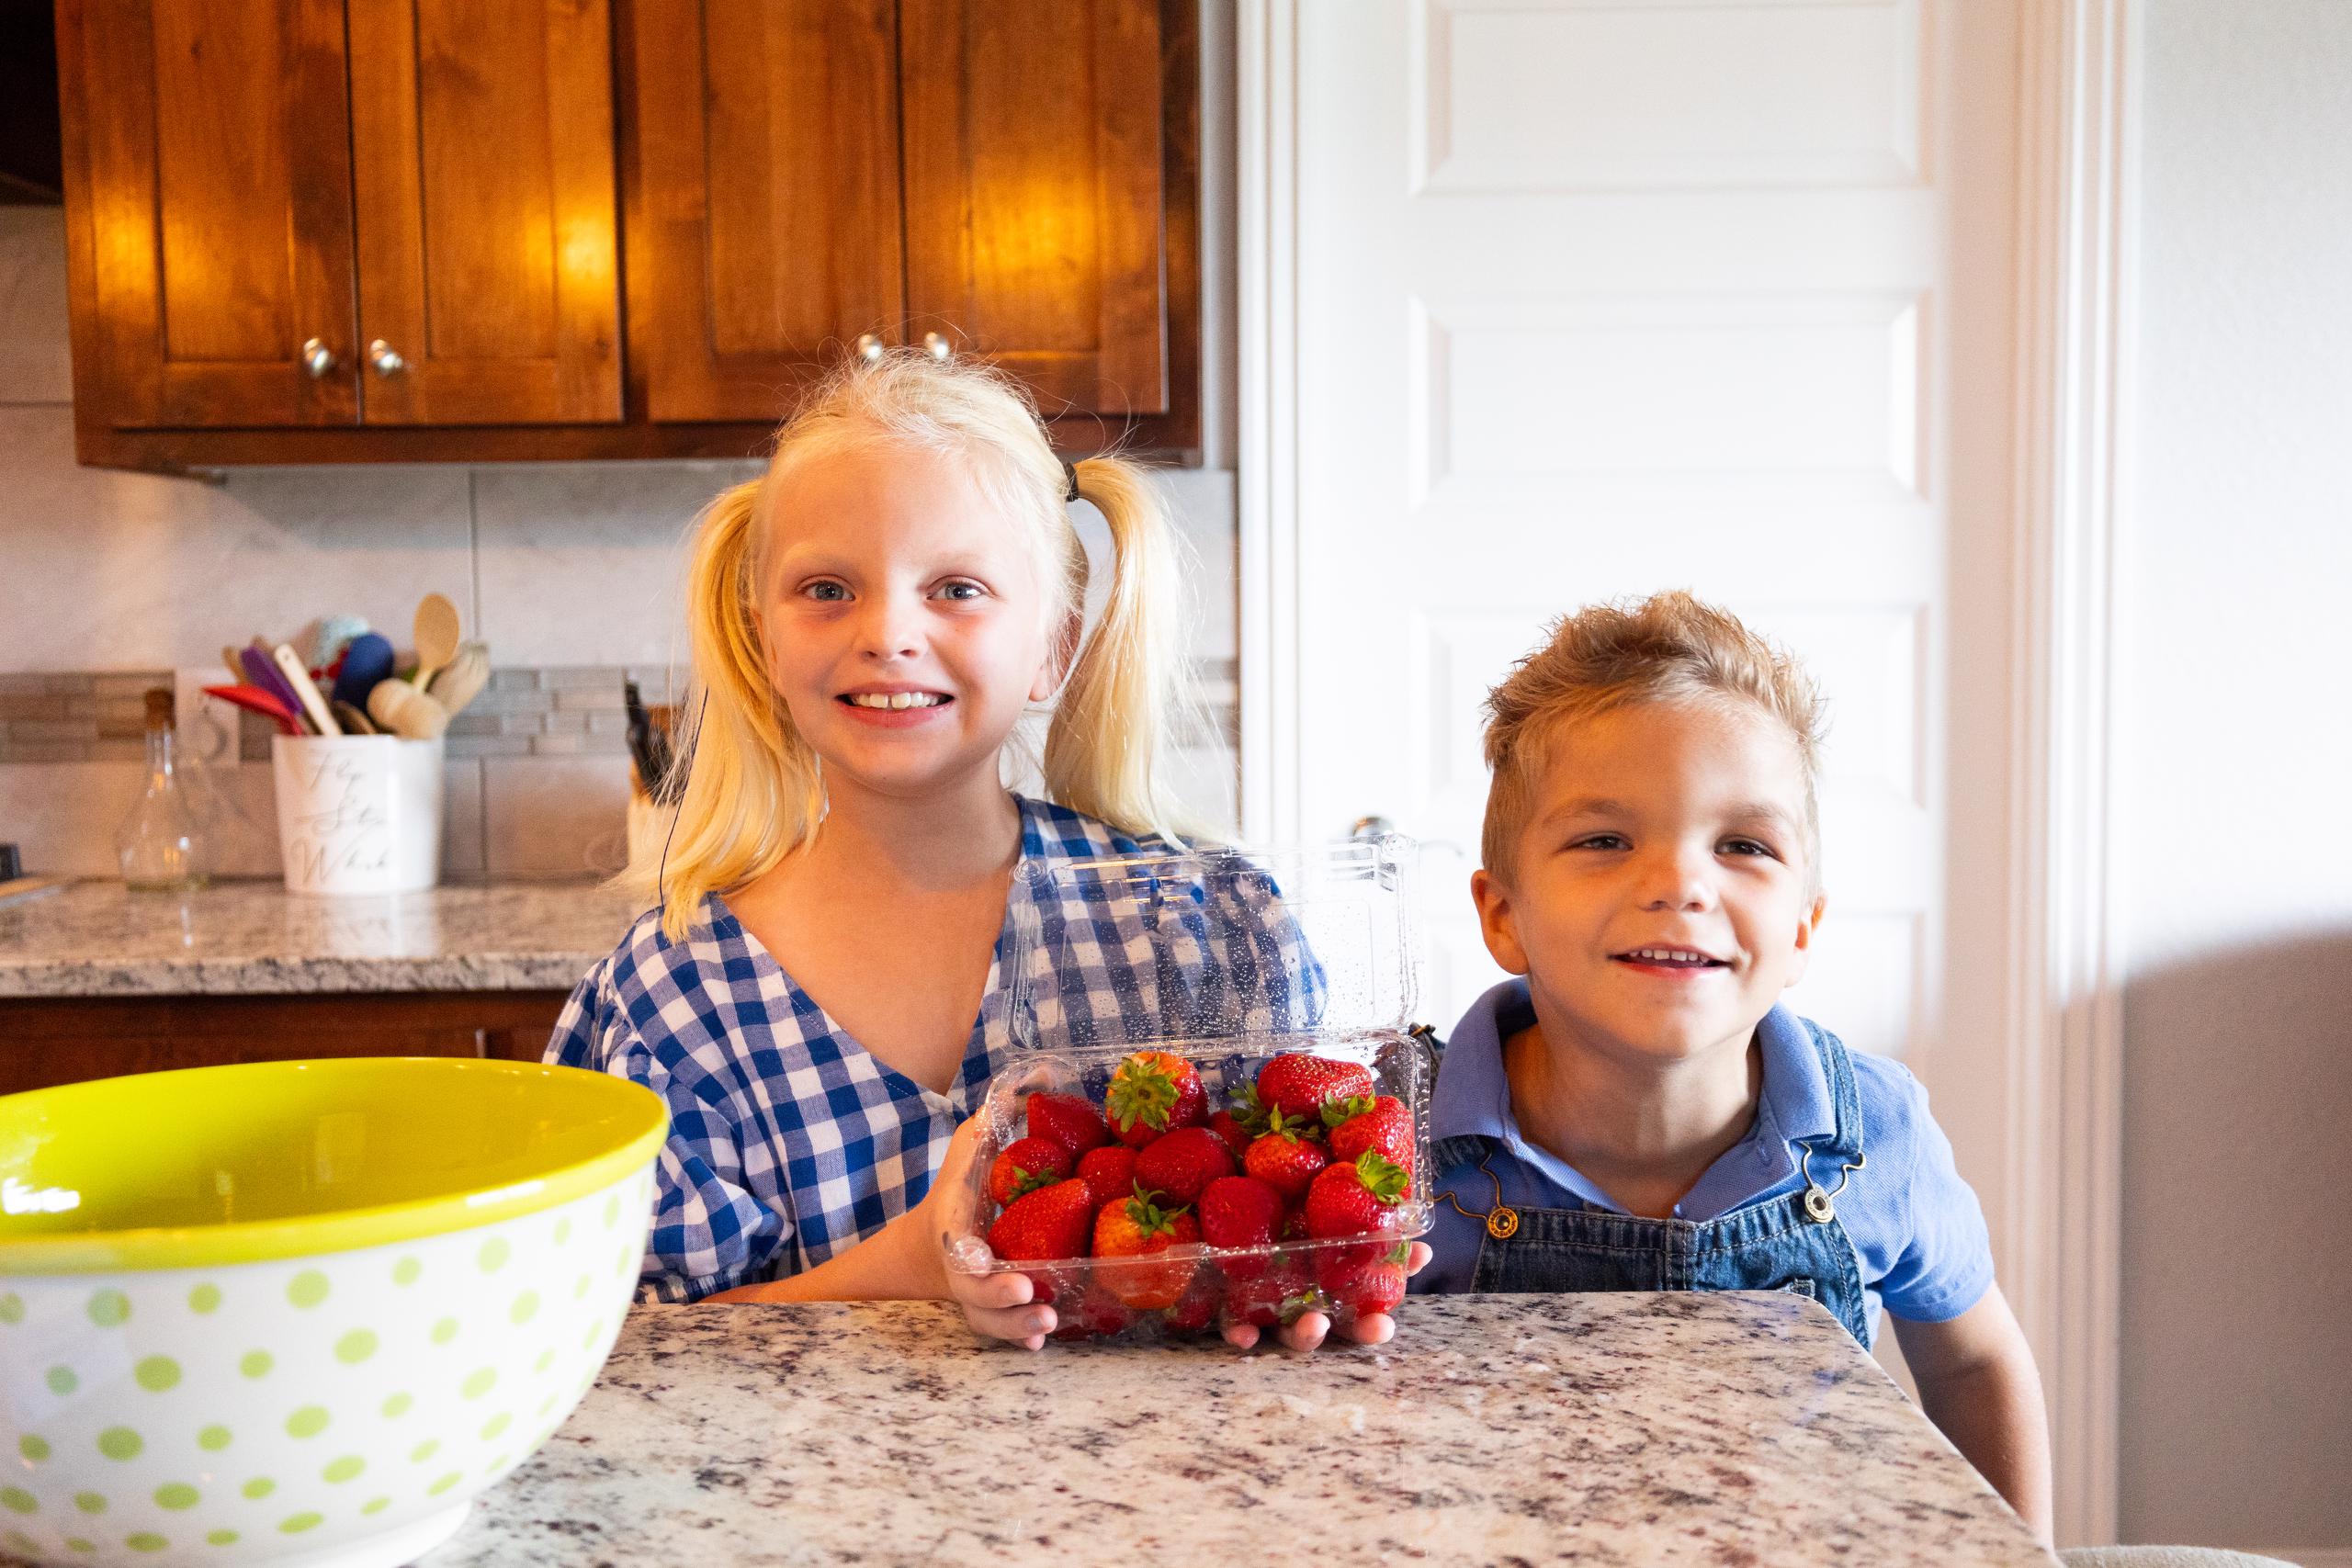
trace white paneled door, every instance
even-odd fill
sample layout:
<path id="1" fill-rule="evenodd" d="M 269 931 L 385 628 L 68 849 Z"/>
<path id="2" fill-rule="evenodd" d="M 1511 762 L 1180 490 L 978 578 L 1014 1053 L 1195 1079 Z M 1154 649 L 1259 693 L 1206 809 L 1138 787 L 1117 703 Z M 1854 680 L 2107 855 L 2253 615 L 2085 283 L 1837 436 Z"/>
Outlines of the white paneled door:
<path id="1" fill-rule="evenodd" d="M 1827 691 L 1833 713 L 1822 799 L 1830 921 L 1794 1003 L 1864 1049 L 1905 1057 L 1928 1082 L 1968 1160 L 1968 1122 L 2004 1114 L 1964 1086 L 1972 1043 L 1998 1026 L 2000 814 L 2004 662 L 1968 628 L 2004 625 L 2012 441 L 2014 8 L 2007 0 L 1261 0 L 1256 77 L 1243 73 L 1245 138 L 1268 154 L 1244 215 L 1245 267 L 1263 269 L 1244 323 L 1245 357 L 1269 344 L 1245 438 L 1260 472 L 1245 537 L 1245 796 L 1253 836 L 1327 838 L 1376 815 L 1426 841 L 1427 1017 L 1443 1027 L 1494 977 L 1467 897 L 1484 800 L 1480 702 L 1554 615 L 1591 601 L 1686 586 L 1799 650 Z"/>

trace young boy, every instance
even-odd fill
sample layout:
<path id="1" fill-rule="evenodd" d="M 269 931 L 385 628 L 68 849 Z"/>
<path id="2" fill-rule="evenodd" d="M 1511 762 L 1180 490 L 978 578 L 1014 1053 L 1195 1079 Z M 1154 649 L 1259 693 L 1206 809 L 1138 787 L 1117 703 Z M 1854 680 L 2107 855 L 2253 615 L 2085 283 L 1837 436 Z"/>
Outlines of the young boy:
<path id="1" fill-rule="evenodd" d="M 2050 1487 L 2043 1399 L 2029 1348 L 1995 1281 L 1984 1220 L 1916 1079 L 1899 1064 L 1857 1053 L 1777 1001 L 1803 973 L 1822 917 L 1815 781 L 1820 705 L 1804 671 L 1728 615 L 1678 592 L 1629 607 L 1596 606 L 1569 618 L 1491 694 L 1485 750 L 1493 773 L 1474 893 L 1489 952 L 1514 976 L 1473 1004 L 1446 1047 L 1430 1111 L 1435 1259 L 1411 1287 L 1423 1291 L 1791 1290 L 1814 1297 L 1866 1348 L 1883 1303 L 1931 1419 L 2045 1540 Z"/>

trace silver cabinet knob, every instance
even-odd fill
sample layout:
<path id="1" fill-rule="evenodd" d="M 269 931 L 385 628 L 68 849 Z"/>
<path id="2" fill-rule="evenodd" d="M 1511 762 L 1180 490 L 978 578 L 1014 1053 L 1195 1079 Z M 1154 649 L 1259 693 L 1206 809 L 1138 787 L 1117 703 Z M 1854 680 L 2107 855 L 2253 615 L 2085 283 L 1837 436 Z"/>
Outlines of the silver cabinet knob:
<path id="1" fill-rule="evenodd" d="M 925 352 L 934 360 L 944 363 L 951 359 L 955 352 L 953 344 L 946 337 L 936 332 L 928 332 L 922 340 Z"/>
<path id="2" fill-rule="evenodd" d="M 885 355 L 885 344 L 878 335 L 872 333 L 865 333 L 859 335 L 854 344 L 854 350 L 858 358 L 867 364 L 876 363 Z"/>
<path id="3" fill-rule="evenodd" d="M 321 338 L 313 336 L 306 340 L 300 351 L 300 363 L 308 375 L 313 378 L 324 378 L 336 367 L 336 356 Z"/>
<path id="4" fill-rule="evenodd" d="M 368 353 L 368 364 L 380 376 L 389 377 L 403 371 L 407 367 L 406 360 L 384 340 L 379 337 L 370 343 Z"/>
<path id="5" fill-rule="evenodd" d="M 1371 840 L 1396 832 L 1396 829 L 1392 819 L 1374 814 L 1359 818 L 1351 827 L 1348 837 L 1352 841 Z"/>

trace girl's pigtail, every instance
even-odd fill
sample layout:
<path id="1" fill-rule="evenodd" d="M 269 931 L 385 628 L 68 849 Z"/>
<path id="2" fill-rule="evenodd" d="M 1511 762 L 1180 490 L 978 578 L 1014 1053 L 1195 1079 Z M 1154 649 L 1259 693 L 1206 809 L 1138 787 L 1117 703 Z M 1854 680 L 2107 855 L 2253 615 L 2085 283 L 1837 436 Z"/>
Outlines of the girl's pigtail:
<path id="1" fill-rule="evenodd" d="M 648 852 L 649 863 L 632 863 L 626 879 L 663 904 L 663 933 L 673 942 L 683 941 L 706 893 L 740 885 L 803 842 L 820 812 L 821 788 L 815 759 L 772 694 L 754 620 L 762 480 L 750 480 L 721 492 L 702 513 L 688 573 L 686 612 L 695 681 L 685 705 L 698 716 L 684 741 L 686 772 L 665 859 Z"/>
<path id="2" fill-rule="evenodd" d="M 1183 827 L 1159 780 L 1178 726 L 1193 717 L 1182 657 L 1180 549 L 1156 486 L 1144 471 L 1121 458 L 1087 459 L 1072 470 L 1079 494 L 1097 507 L 1108 525 L 1114 559 L 1113 581 L 1098 626 L 1086 640 L 1062 691 L 1046 739 L 1042 771 L 1050 797 L 1131 832 L 1150 831 L 1181 843 Z"/>

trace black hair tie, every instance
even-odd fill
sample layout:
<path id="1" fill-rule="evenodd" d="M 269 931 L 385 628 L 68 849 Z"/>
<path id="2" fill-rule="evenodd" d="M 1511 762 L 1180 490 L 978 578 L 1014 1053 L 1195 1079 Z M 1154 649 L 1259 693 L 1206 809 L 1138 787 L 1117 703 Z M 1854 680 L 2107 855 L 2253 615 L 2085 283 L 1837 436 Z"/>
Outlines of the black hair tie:
<path id="1" fill-rule="evenodd" d="M 1065 499 L 1067 502 L 1075 502 L 1080 499 L 1079 481 L 1075 465 L 1070 463 L 1065 463 L 1064 467 L 1068 481 Z"/>

